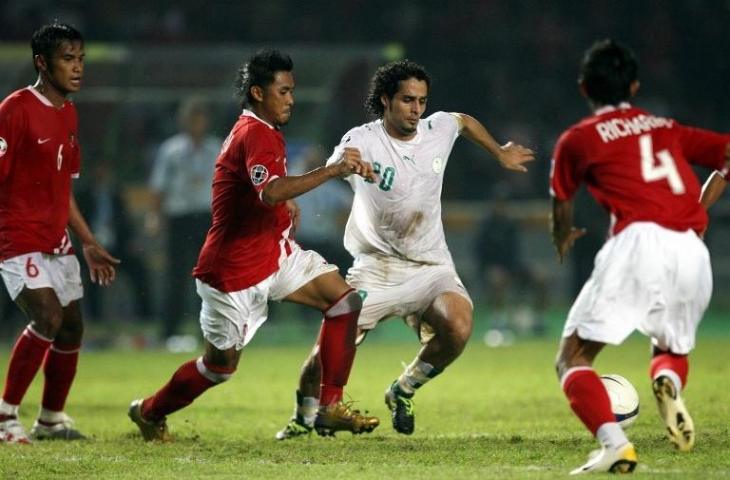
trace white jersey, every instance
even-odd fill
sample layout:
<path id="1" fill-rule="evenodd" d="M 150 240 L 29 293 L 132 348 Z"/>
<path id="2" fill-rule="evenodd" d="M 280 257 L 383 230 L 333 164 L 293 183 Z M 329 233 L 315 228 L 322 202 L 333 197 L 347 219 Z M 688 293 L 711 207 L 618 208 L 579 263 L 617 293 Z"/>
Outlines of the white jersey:
<path id="1" fill-rule="evenodd" d="M 372 164 L 379 180 L 373 183 L 353 174 L 347 178 L 354 192 L 353 206 L 345 230 L 344 245 L 353 257 L 369 254 L 384 254 L 423 264 L 453 264 L 445 239 L 441 215 L 441 195 L 444 171 L 454 143 L 459 134 L 460 122 L 454 114 L 437 112 L 419 122 L 416 136 L 408 142 L 392 138 L 386 132 L 381 119 L 355 128 L 346 133 L 327 163 L 331 164 L 339 160 L 345 147 L 358 148 L 364 161 Z"/>

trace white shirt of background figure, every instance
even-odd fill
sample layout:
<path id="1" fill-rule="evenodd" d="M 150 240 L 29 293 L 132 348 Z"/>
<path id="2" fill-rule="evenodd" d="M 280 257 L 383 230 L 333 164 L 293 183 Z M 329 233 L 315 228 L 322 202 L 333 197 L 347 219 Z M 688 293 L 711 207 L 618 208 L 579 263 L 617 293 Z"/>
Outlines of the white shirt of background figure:
<path id="1" fill-rule="evenodd" d="M 377 182 L 367 182 L 360 177 L 353 175 L 347 178 L 355 194 L 352 208 L 346 227 L 344 243 L 347 250 L 355 257 L 364 254 L 384 254 L 420 263 L 435 264 L 453 264 L 446 242 L 441 217 L 441 194 L 445 167 L 454 144 L 461 130 L 461 119 L 457 115 L 444 112 L 437 112 L 418 122 L 416 135 L 410 140 L 402 141 L 387 135 L 382 120 L 377 120 L 352 129 L 346 133 L 328 161 L 328 165 L 340 160 L 345 147 L 359 148 L 364 162 L 371 163 L 378 176 Z"/>

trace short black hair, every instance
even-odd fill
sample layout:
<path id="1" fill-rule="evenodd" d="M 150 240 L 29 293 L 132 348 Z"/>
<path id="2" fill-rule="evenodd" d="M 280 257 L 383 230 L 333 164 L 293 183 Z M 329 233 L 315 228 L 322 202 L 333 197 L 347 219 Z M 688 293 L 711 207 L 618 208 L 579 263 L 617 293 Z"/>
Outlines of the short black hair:
<path id="1" fill-rule="evenodd" d="M 72 26 L 54 21 L 53 23 L 44 25 L 34 32 L 31 39 L 31 46 L 33 58 L 34 60 L 36 55 L 42 55 L 49 65 L 56 50 L 62 42 L 67 41 L 72 43 L 75 42 L 85 43 L 82 34 Z"/>
<path id="2" fill-rule="evenodd" d="M 275 49 L 257 51 L 237 72 L 236 89 L 236 94 L 241 100 L 242 105 L 252 105 L 253 99 L 250 90 L 252 86 L 259 86 L 263 88 L 273 83 L 275 74 L 280 71 L 291 72 L 293 69 L 293 62 L 289 55 L 284 54 Z"/>
<path id="3" fill-rule="evenodd" d="M 638 79 L 638 64 L 633 53 L 628 47 L 610 39 L 605 39 L 596 42 L 586 51 L 581 63 L 579 80 L 584 86 L 586 94 L 591 101 L 601 105 L 614 105 L 627 100 L 631 97 L 630 88 L 632 83 Z"/>
<path id="4" fill-rule="evenodd" d="M 386 95 L 390 100 L 399 91 L 399 82 L 412 78 L 426 82 L 428 88 L 430 91 L 431 80 L 430 76 L 423 66 L 409 60 L 403 60 L 391 62 L 378 68 L 371 80 L 369 92 L 364 105 L 367 112 L 381 119 L 384 113 L 384 107 L 381 101 L 381 96 Z"/>

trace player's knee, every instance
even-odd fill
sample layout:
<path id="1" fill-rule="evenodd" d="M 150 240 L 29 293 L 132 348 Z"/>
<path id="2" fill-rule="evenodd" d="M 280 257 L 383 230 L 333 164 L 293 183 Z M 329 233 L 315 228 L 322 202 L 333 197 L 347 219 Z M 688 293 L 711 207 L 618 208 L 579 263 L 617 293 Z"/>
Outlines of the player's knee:
<path id="1" fill-rule="evenodd" d="M 235 373 L 236 366 L 226 365 L 215 365 L 205 360 L 204 357 L 199 357 L 196 362 L 196 367 L 201 375 L 212 382 L 219 384 L 229 380 L 231 376 Z"/>
<path id="2" fill-rule="evenodd" d="M 55 338 L 62 326 L 63 322 L 63 313 L 61 309 L 57 308 L 51 308 L 47 307 L 38 309 L 34 315 L 31 324 L 32 322 L 33 329 L 43 336 L 50 338 Z"/>
<path id="3" fill-rule="evenodd" d="M 328 307 L 325 313 L 325 319 L 329 317 L 339 317 L 339 316 L 355 312 L 359 312 L 362 308 L 363 302 L 359 294 L 353 288 L 334 303 Z"/>
<path id="4" fill-rule="evenodd" d="M 472 314 L 464 312 L 466 313 L 459 314 L 452 317 L 449 322 L 450 328 L 450 335 L 454 343 L 461 348 L 465 346 L 471 335 L 473 327 Z"/>

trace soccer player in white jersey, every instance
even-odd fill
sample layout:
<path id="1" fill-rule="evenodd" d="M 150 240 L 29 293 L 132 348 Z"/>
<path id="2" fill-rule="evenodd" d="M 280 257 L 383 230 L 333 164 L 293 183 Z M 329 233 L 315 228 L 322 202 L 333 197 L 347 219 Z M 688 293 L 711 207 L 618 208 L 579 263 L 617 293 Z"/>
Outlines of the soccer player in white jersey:
<path id="1" fill-rule="evenodd" d="M 404 434 L 414 432 L 414 407 L 412 399 L 417 389 L 438 375 L 461 354 L 472 331 L 472 301 L 457 274 L 445 240 L 441 216 L 441 194 L 444 171 L 455 140 L 462 135 L 493 155 L 505 168 L 522 172 L 526 171 L 524 163 L 534 158 L 530 149 L 511 143 L 500 146 L 479 121 L 466 114 L 438 112 L 421 119 L 426 108 L 431 78 L 423 67 L 407 60 L 390 63 L 377 69 L 364 107 L 378 119 L 354 128 L 345 134 L 327 163 L 335 163 L 354 153 L 372 165 L 378 176 L 377 181 L 362 181 L 352 176 L 347 178 L 354 192 L 353 205 L 346 228 L 344 244 L 355 260 L 347 275 L 348 283 L 358 290 L 364 301 L 358 325 L 358 345 L 380 321 L 393 317 L 402 317 L 418 334 L 423 346 L 412 362 L 386 390 L 385 401 L 391 411 L 394 430 Z M 302 369 L 295 413 L 288 425 L 276 435 L 279 440 L 310 433 L 316 415 L 320 377 L 319 346 L 315 346 Z"/>

